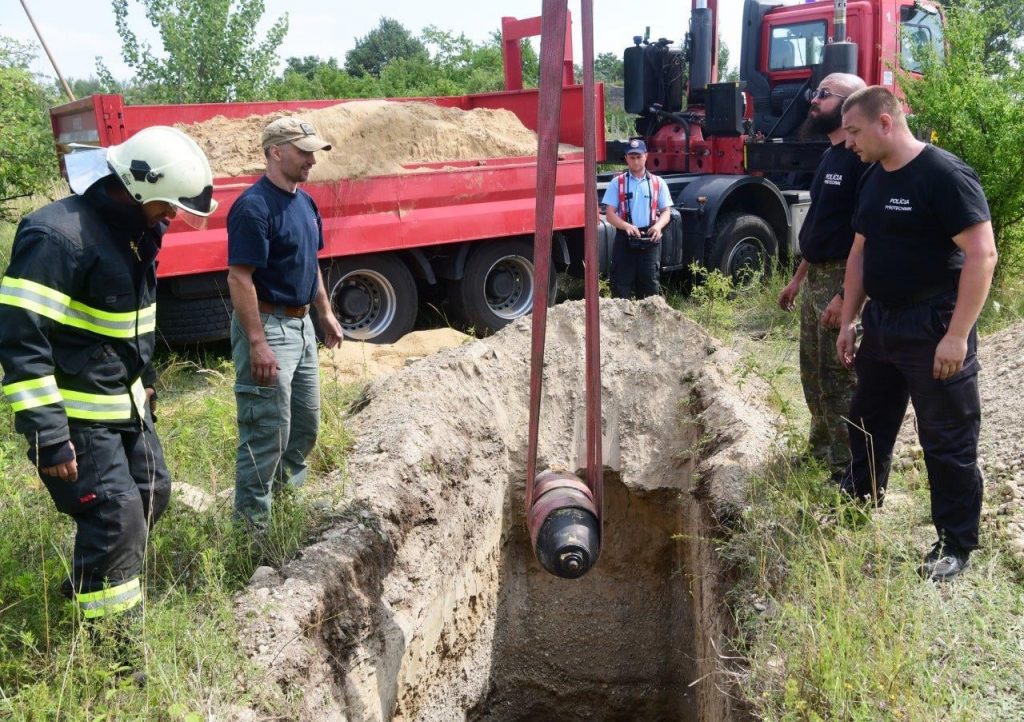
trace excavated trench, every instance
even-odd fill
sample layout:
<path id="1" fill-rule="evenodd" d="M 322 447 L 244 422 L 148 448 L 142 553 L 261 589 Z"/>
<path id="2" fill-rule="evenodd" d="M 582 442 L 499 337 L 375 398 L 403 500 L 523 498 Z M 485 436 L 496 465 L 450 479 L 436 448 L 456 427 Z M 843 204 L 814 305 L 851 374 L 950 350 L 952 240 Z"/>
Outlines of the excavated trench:
<path id="1" fill-rule="evenodd" d="M 605 514 L 601 558 L 582 580 L 562 580 L 545 573 L 533 557 L 523 513 L 529 326 L 522 320 L 491 338 L 437 354 L 371 386 L 353 420 L 358 440 L 347 468 L 349 500 L 332 529 L 283 569 L 262 575 L 237 602 L 243 645 L 289 701 L 289 717 L 306 720 L 387 720 L 506 722 L 522 720 L 727 720 L 733 715 L 719 656 L 727 649 L 728 617 L 723 599 L 728 579 L 714 552 L 730 518 L 744 503 L 746 478 L 770 455 L 775 429 L 758 382 L 747 379 L 740 388 L 731 355 L 658 299 L 635 303 L 608 301 L 601 304 L 605 472 Z M 565 304 L 551 310 L 540 445 L 540 465 L 576 469 L 583 457 L 582 304 Z"/>
<path id="2" fill-rule="evenodd" d="M 688 684 L 698 677 L 694 610 L 686 578 L 684 500 L 678 491 L 660 491 L 639 495 L 630 492 L 615 472 L 605 476 L 606 520 L 603 532 L 605 550 L 593 572 L 578 581 L 562 580 L 544 572 L 536 562 L 524 524 L 514 524 L 501 551 L 501 575 L 487 697 L 466 714 L 471 722 L 511 722 L 533 720 L 610 720 L 663 719 L 696 720 L 696 701 Z"/>

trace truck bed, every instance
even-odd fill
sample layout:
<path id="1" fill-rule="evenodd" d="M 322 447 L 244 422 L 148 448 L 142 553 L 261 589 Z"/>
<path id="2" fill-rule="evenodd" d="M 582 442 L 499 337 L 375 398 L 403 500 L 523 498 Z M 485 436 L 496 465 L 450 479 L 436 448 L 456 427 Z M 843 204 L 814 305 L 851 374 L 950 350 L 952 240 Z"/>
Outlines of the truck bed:
<path id="1" fill-rule="evenodd" d="M 410 165 L 411 173 L 303 183 L 318 205 L 324 220 L 325 242 L 324 258 L 529 234 L 534 231 L 536 165 L 534 156 Z M 52 108 L 51 119 L 59 151 L 68 142 L 107 146 L 119 143 L 141 129 L 154 124 L 196 123 L 218 116 L 238 118 L 278 111 L 321 108 L 349 101 L 335 100 L 177 105 L 125 105 L 120 95 L 98 95 Z M 220 205 L 204 231 L 196 231 L 179 222 L 172 223 L 164 243 L 159 270 L 161 278 L 227 269 L 225 220 L 232 203 L 258 176 L 214 178 L 214 194 Z M 536 130 L 539 95 L 535 89 L 444 97 L 392 99 L 398 102 L 426 102 L 468 110 L 476 108 L 506 109 L 514 113 L 526 127 Z M 559 162 L 555 208 L 555 229 L 580 228 L 583 224 L 584 169 L 582 152 L 565 154 Z M 583 87 L 571 85 L 563 90 L 560 142 L 577 146 L 583 145 Z M 604 149 L 603 122 L 597 123 L 599 161 Z M 603 108 L 603 87 L 598 85 L 596 101 L 599 115 Z"/>

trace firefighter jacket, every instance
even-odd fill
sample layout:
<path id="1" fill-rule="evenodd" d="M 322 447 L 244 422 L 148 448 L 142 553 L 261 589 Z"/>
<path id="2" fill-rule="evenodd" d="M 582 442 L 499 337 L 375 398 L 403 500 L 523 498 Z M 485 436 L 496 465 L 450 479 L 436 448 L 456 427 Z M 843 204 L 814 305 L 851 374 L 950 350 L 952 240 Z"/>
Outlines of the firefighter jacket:
<path id="1" fill-rule="evenodd" d="M 140 207 L 114 202 L 106 193 L 107 182 L 100 180 L 82 196 L 72 196 L 50 204 L 22 219 L 15 237 L 11 261 L 0 284 L 0 364 L 4 369 L 3 390 L 15 414 L 15 429 L 27 437 L 31 453 L 69 440 L 69 422 L 114 425 L 137 423 L 144 416 L 145 388 L 156 381 L 151 362 L 155 341 L 156 258 L 165 225 L 148 229 Z"/>

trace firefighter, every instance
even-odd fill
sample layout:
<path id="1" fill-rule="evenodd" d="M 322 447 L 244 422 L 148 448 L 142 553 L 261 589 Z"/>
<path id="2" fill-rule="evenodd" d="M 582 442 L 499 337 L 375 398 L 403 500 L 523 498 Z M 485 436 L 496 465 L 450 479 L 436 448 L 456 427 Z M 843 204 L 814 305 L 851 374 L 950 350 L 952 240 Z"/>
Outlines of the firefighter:
<path id="1" fill-rule="evenodd" d="M 176 215 L 205 217 L 214 211 L 211 168 L 203 152 L 187 135 L 171 127 L 155 126 L 140 131 L 120 145 L 81 153 L 93 161 L 83 163 L 66 156 L 73 195 L 49 204 L 23 218 L 15 236 L 10 264 L 0 284 L 0 364 L 4 369 L 3 390 L 15 414 L 15 429 L 28 440 L 28 455 L 58 509 L 75 520 L 76 530 L 71 576 L 62 587 L 87 621 L 141 611 L 140 575 L 148 532 L 169 503 L 170 479 L 153 425 L 156 258 L 166 226 Z"/>

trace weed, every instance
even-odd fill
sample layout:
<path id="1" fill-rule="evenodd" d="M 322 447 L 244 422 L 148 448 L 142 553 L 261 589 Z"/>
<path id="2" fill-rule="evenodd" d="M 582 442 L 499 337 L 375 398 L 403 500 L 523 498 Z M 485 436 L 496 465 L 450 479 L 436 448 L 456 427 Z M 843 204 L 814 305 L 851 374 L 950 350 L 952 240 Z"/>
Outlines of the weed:
<path id="1" fill-rule="evenodd" d="M 813 465 L 794 468 L 779 466 L 755 481 L 750 496 L 759 500 L 743 515 L 739 529 L 720 552 L 741 570 L 741 582 L 732 592 L 740 648 L 750 659 L 744 689 L 762 719 L 1004 719 L 1024 693 L 1024 661 L 1020 659 L 1018 639 L 1024 624 L 1024 594 L 998 549 L 978 553 L 971 572 L 952 584 L 938 587 L 921 581 L 916 572 L 923 546 L 915 548 L 910 530 L 921 521 L 920 509 L 928 504 L 927 492 L 904 494 L 900 502 L 870 513 L 845 506 L 823 482 L 824 470 Z M 766 611 L 757 611 L 748 602 L 752 594 L 769 601 Z"/>

